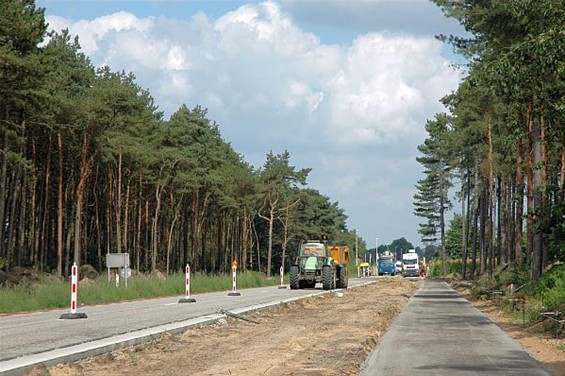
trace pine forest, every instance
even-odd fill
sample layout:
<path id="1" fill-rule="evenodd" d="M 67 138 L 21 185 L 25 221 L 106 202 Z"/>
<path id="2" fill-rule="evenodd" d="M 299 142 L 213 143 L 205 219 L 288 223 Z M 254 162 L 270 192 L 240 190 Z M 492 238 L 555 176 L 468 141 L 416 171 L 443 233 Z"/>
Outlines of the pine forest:
<path id="1" fill-rule="evenodd" d="M 267 152 L 264 165 L 256 169 L 250 165 L 221 137 L 218 124 L 208 118 L 206 109 L 183 105 L 166 121 L 148 91 L 139 87 L 131 73 L 113 71 L 108 67 L 96 68 L 80 50 L 79 40 L 65 31 L 47 35 L 44 9 L 36 7 L 33 0 L 1 1 L 0 14 L 0 194 L 0 267 L 29 266 L 58 275 L 68 275 L 73 262 L 91 265 L 100 271 L 104 269 L 106 253 L 126 252 L 130 254 L 131 267 L 141 272 L 180 272 L 188 262 L 193 270 L 208 273 L 227 272 L 235 259 L 243 270 L 258 270 L 270 275 L 289 257 L 289 250 L 304 238 L 319 238 L 322 233 L 335 244 L 352 244 L 356 236 L 345 227 L 346 216 L 341 208 L 319 192 L 305 187 L 310 169 L 292 166 L 289 152 Z"/>

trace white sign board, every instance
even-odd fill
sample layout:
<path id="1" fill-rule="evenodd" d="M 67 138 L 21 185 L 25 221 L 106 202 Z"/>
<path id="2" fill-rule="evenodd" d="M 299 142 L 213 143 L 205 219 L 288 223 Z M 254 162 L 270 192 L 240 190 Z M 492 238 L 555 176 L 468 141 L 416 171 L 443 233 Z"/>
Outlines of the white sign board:
<path id="1" fill-rule="evenodd" d="M 107 268 L 129 268 L 129 253 L 108 253 L 106 256 L 106 260 Z"/>

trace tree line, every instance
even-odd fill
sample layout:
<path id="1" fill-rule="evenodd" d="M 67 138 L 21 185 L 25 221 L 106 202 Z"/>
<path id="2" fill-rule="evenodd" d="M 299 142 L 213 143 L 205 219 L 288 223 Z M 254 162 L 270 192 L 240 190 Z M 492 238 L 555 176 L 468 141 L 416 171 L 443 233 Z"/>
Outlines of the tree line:
<path id="1" fill-rule="evenodd" d="M 460 209 L 453 222 L 462 239 L 456 247 L 451 240 L 449 252 L 461 258 L 463 276 L 491 274 L 497 266 L 520 265 L 529 269 L 532 280 L 537 281 L 549 263 L 565 259 L 565 67 L 565 9 L 561 1 L 553 0 L 528 1 L 518 0 L 458 1 L 434 0 L 447 16 L 455 18 L 465 27 L 470 37 L 439 36 L 443 40 L 451 43 L 456 51 L 467 59 L 466 75 L 456 91 L 444 97 L 443 102 L 450 112 L 438 114 L 426 123 L 427 139 L 419 146 L 420 156 L 418 160 L 424 168 L 424 177 L 416 183 L 417 193 L 414 197 L 414 212 L 424 219 L 419 231 L 425 241 L 438 242 L 445 272 L 446 252 L 446 230 L 445 215 L 452 207 L 450 193 L 456 186 Z"/>
<path id="2" fill-rule="evenodd" d="M 103 269 L 106 253 L 129 252 L 132 266 L 140 272 L 162 271 L 166 273 L 182 270 L 187 262 L 195 270 L 213 273 L 227 271 L 236 258 L 243 270 L 259 270 L 269 275 L 287 260 L 302 238 L 319 238 L 322 233 L 338 245 L 354 245 L 356 235 L 345 227 L 347 217 L 338 204 L 316 190 L 305 187 L 310 168 L 299 169 L 291 165 L 289 152 L 267 153 L 264 165 L 259 168 L 252 167 L 221 136 L 218 124 L 208 118 L 206 108 L 183 105 L 166 121 L 148 91 L 139 87 L 132 73 L 112 71 L 109 67 L 96 68 L 80 50 L 79 41 L 66 30 L 48 34 L 43 10 L 31 0 L 0 0 L 0 199 L 0 267 L 30 266 L 59 275 L 67 275 L 73 262 Z"/>

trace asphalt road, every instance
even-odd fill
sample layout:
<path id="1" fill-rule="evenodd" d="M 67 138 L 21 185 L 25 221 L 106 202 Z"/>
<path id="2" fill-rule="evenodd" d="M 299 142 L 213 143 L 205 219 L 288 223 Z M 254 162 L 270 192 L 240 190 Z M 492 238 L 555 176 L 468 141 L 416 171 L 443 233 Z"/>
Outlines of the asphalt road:
<path id="1" fill-rule="evenodd" d="M 392 376 L 418 375 L 451 376 L 455 375 L 548 376 L 552 374 L 533 358 L 516 342 L 504 332 L 500 328 L 444 282 L 425 280 L 416 294 L 411 298 L 384 337 L 380 344 L 366 361 L 360 375 L 365 376 L 387 375 Z"/>
<path id="2" fill-rule="evenodd" d="M 49 365 L 61 362 L 67 362 L 98 354 L 126 345 L 131 345 L 158 337 L 165 332 L 182 332 L 187 326 L 209 324 L 225 316 L 217 312 L 224 309 L 234 313 L 240 313 L 314 295 L 325 293 L 321 288 L 298 290 L 282 289 L 275 286 L 240 290 L 241 296 L 227 296 L 230 291 L 191 295 L 196 299 L 196 303 L 178 303 L 183 296 L 128 302 L 105 305 L 79 307 L 78 313 L 85 313 L 88 318 L 67 320 L 60 319 L 60 315 L 70 310 L 60 310 L 0 316 L 0 375 L 19 375 L 39 362 Z M 351 278 L 348 286 L 353 287 L 376 281 L 377 277 L 357 279 Z"/>

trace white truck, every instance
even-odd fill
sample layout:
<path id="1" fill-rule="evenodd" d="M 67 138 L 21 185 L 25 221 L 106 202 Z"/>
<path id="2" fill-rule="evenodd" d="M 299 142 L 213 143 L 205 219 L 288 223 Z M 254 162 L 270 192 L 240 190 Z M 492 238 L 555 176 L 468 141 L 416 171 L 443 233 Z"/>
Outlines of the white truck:
<path id="1" fill-rule="evenodd" d="M 410 276 L 419 277 L 419 259 L 418 255 L 414 249 L 410 249 L 408 252 L 403 254 L 402 257 L 403 269 L 403 273 L 402 271 L 404 277 Z"/>

